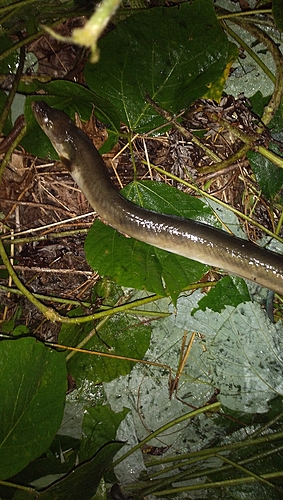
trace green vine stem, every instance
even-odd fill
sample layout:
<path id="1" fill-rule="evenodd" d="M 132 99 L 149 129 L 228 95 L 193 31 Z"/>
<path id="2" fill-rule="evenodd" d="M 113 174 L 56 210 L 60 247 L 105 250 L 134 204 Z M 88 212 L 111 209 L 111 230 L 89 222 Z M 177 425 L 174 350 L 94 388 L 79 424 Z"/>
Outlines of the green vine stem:
<path id="1" fill-rule="evenodd" d="M 212 165 L 207 165 L 199 168 L 198 171 L 201 175 L 214 174 L 219 173 L 224 170 L 231 166 L 237 167 L 236 166 L 238 165 L 235 165 L 237 162 L 244 158 L 247 152 L 250 148 L 246 143 L 245 145 L 240 148 L 237 152 L 228 158 Z"/>
<path id="2" fill-rule="evenodd" d="M 35 293 L 33 294 L 35 298 L 49 302 L 52 302 L 60 304 L 78 306 L 76 307 L 83 306 L 87 308 L 93 307 L 92 306 L 92 304 L 88 302 L 84 301 L 75 300 L 62 298 L 53 296 L 49 296 Z M 1 285 L 0 286 L 0 290 L 17 295 L 23 295 L 22 291 L 16 288 L 12 288 L 7 286 Z"/>
<path id="3" fill-rule="evenodd" d="M 253 133 L 249 135 L 243 132 L 238 128 L 234 126 L 226 120 L 222 118 L 215 113 L 208 113 L 209 118 L 215 123 L 219 124 L 240 140 L 245 144 L 250 147 L 254 141 L 258 139 L 258 134 Z"/>
<path id="4" fill-rule="evenodd" d="M 269 160 L 275 165 L 280 168 L 283 168 L 283 158 L 277 155 L 271 151 L 267 149 L 263 146 L 258 146 L 253 149 L 256 151 L 257 151 L 263 156 Z"/>
<path id="5" fill-rule="evenodd" d="M 256 482 L 255 478 L 251 477 L 242 477 L 228 480 L 218 481 L 212 483 L 196 484 L 191 486 L 187 486 L 160 491 L 154 493 L 156 497 L 170 495 L 176 495 L 183 492 L 192 491 L 196 491 L 217 488 L 222 488 L 235 486 L 252 483 Z M 260 476 L 264 479 L 274 479 L 278 478 L 283 477 L 283 470 L 278 472 L 263 474 Z"/>
<path id="6" fill-rule="evenodd" d="M 272 10 L 270 9 L 253 9 L 255 10 L 246 11 L 230 12 L 226 14 L 218 15 L 217 16 L 218 20 L 233 19 L 239 17 L 246 18 L 247 16 L 251 16 L 261 14 L 272 14 Z"/>
<path id="7" fill-rule="evenodd" d="M 144 439 L 120 457 L 113 463 L 109 469 L 112 469 L 120 463 L 124 461 L 126 458 L 139 449 L 144 445 L 149 442 L 160 434 L 166 431 L 174 426 L 179 424 L 187 420 L 195 417 L 201 414 L 208 412 L 212 412 L 219 411 L 220 407 L 220 403 L 218 402 L 197 409 L 181 416 L 166 424 L 159 428 Z M 180 460 L 179 455 L 177 455 L 175 460 Z"/>
<path id="8" fill-rule="evenodd" d="M 281 439 L 283 439 L 283 431 L 271 434 L 267 434 L 263 436 L 255 438 L 249 438 L 239 442 L 235 443 L 231 443 L 214 447 L 196 451 L 184 454 L 176 455 L 150 461 L 147 465 L 149 467 L 153 467 L 164 464 L 173 462 L 177 462 L 186 459 L 193 459 L 195 458 L 202 459 L 208 455 L 211 456 L 221 452 L 238 450 L 243 448 L 255 445 L 259 445 L 268 443 L 272 443 Z M 210 408 L 208 406 L 204 408 Z"/>
<path id="9" fill-rule="evenodd" d="M 213 468 L 210 467 L 206 469 L 201 468 L 195 471 L 187 470 L 184 472 L 187 474 L 178 474 L 174 476 L 174 481 L 176 477 L 177 479 L 185 478 L 186 480 L 190 480 L 203 477 L 217 475 L 219 474 L 219 467 Z M 253 454 L 247 458 L 238 461 L 237 464 L 243 465 L 260 460 L 266 459 L 267 457 L 272 455 L 277 454 L 283 450 L 283 445 L 274 447 L 267 451 L 262 452 Z M 167 474 L 175 470 L 180 468 L 180 463 L 179 461 L 169 467 L 163 467 L 159 470 L 147 475 L 147 478 L 151 480 L 160 475 Z M 189 467 L 196 463 L 200 461 L 202 464 L 204 459 L 205 460 L 209 459 L 217 455 L 217 453 L 210 453 L 208 448 L 208 454 L 203 457 L 199 458 L 198 457 L 187 460 L 182 461 L 181 464 L 182 468 Z M 221 473 L 229 471 L 233 469 L 233 465 L 230 465 L 225 466 L 221 467 Z M 224 456 L 219 454 L 220 457 Z"/>
<path id="10" fill-rule="evenodd" d="M 147 467 L 155 467 L 163 465 L 167 463 L 177 463 L 173 467 L 160 470 L 160 474 L 164 475 L 174 468 L 186 467 L 200 461 L 201 462 L 214 456 L 218 456 L 223 459 L 223 455 L 219 455 L 223 452 L 238 450 L 246 447 L 248 448 L 253 446 L 273 442 L 282 439 L 283 432 L 266 435 L 258 438 L 250 438 L 239 442 L 201 450 L 194 452 L 153 460 L 147 463 Z M 157 496 L 172 494 L 176 494 L 182 491 L 191 491 L 199 489 L 222 487 L 248 483 L 257 480 L 257 478 L 248 476 L 240 479 L 242 482 L 238 483 L 238 478 L 226 481 L 222 481 L 207 483 L 200 485 L 194 485 L 187 487 L 173 488 L 169 490 L 164 490 L 164 485 L 168 484 L 170 479 L 173 483 L 182 479 L 189 480 L 213 474 L 219 474 L 219 468 L 215 469 L 209 468 L 201 471 L 197 470 L 192 473 L 188 470 L 167 478 L 163 478 L 163 491 L 156 491 L 160 484 L 160 480 L 155 481 L 151 481 L 150 492 L 153 492 Z M 274 449 L 258 454 L 241 461 L 240 464 L 246 463 L 264 457 L 271 452 L 273 453 Z M 283 474 L 282 470 L 274 473 L 261 475 L 260 478 L 267 481 L 272 478 L 281 477 Z M 141 488 L 147 495 L 149 492 L 144 483 L 139 483 L 134 485 L 140 492 Z M 231 460 L 229 465 L 222 468 L 223 472 L 233 468 L 233 463 Z M 154 473 L 147 477 L 154 478 L 158 473 Z M 279 451 L 277 446 L 275 451 Z"/>
<path id="11" fill-rule="evenodd" d="M 66 305 L 71 305 L 79 307 L 83 306 L 87 308 L 91 308 L 92 304 L 88 302 L 51 296 L 34 293 L 34 297 L 38 299 L 50 302 Z M 137 309 L 133 307 L 129 310 L 125 311 L 125 314 L 129 314 L 154 318 L 168 317 L 171 313 L 150 311 L 150 310 Z M 22 291 L 16 288 L 12 288 L 4 285 L 0 285 L 0 290 L 17 295 L 23 295 Z M 215 282 L 209 282 L 205 283 L 201 283 L 201 288 L 208 286 L 214 286 Z M 109 306 L 105 306 L 101 305 L 99 310 L 107 311 L 113 308 Z"/>
<path id="12" fill-rule="evenodd" d="M 110 316 L 105 316 L 107 317 L 102 318 L 99 323 L 95 325 L 95 326 L 89 333 L 80 343 L 76 345 L 76 350 L 72 350 L 66 357 L 66 361 L 68 361 L 76 354 L 77 350 L 81 349 L 95 336 L 108 320 L 109 320 Z M 143 316 L 145 315 L 152 318 L 159 319 L 166 317 L 171 316 L 171 313 L 156 311 L 147 311 L 132 309 L 130 311 L 126 311 L 123 313 L 137 314 Z M 109 307 L 105 309 L 107 310 L 113 309 Z M 118 305 L 113 306 L 117 307 Z M 118 302 L 120 302 L 120 298 Z"/>
<path id="13" fill-rule="evenodd" d="M 282 210 L 278 221 L 278 222 L 275 233 L 277 237 L 280 233 L 283 222 L 283 212 Z"/>
<path id="14" fill-rule="evenodd" d="M 277 491 L 278 491 L 282 492 L 283 491 L 274 485 L 274 484 L 267 480 L 257 474 L 256 474 L 245 467 L 231 460 L 224 456 L 219 454 L 215 454 L 215 456 L 225 462 L 249 476 L 255 479 L 256 481 L 261 482 L 266 485 Z"/>
<path id="15" fill-rule="evenodd" d="M 10 235 L 2 235 L 1 238 L 5 243 L 9 244 L 13 243 L 15 245 L 28 243 L 42 241 L 59 238 L 65 238 L 71 236 L 76 236 L 80 234 L 86 234 L 88 233 L 88 229 L 84 228 L 85 229 L 80 229 L 64 231 L 60 232 L 50 233 L 36 236 L 19 238 L 12 239 Z M 43 230 L 45 229 L 41 228 L 39 228 Z M 15 233 L 16 235 L 19 233 Z"/>
<path id="16" fill-rule="evenodd" d="M 237 138 L 246 144 L 234 155 L 226 160 L 225 160 L 220 163 L 226 167 L 233 158 L 242 157 L 249 149 L 253 149 L 260 153 L 278 167 L 283 168 L 283 158 L 277 155 L 263 146 L 261 145 L 257 146 L 253 146 L 253 142 L 254 142 L 259 138 L 259 134 L 248 135 L 244 133 L 240 130 L 233 126 L 226 120 L 220 117 L 213 113 L 209 114 L 211 120 L 221 125 L 232 134 Z M 211 173 L 208 170 L 212 171 L 212 167 L 216 168 L 213 165 L 208 167 L 203 167 L 200 169 L 201 173 Z M 220 165 L 216 164 L 217 170 L 220 170 Z"/>
<path id="17" fill-rule="evenodd" d="M 100 319 L 115 314 L 132 310 L 134 308 L 138 308 L 144 305 L 159 300 L 165 297 L 154 294 L 153 295 L 105 310 L 94 313 L 90 315 L 69 318 L 61 315 L 52 308 L 46 306 L 35 297 L 23 284 L 17 275 L 8 257 L 1 239 L 0 240 L 0 255 L 13 281 L 23 295 L 50 321 L 71 324 L 78 324 Z"/>
<path id="18" fill-rule="evenodd" d="M 10 487 L 14 489 L 16 488 L 24 492 L 27 492 L 28 496 L 25 498 L 29 498 L 33 499 L 35 498 L 34 493 L 34 489 L 31 487 L 29 487 L 22 485 L 17 484 L 7 481 L 0 480 L 0 485 L 1 485 L 5 487 Z"/>

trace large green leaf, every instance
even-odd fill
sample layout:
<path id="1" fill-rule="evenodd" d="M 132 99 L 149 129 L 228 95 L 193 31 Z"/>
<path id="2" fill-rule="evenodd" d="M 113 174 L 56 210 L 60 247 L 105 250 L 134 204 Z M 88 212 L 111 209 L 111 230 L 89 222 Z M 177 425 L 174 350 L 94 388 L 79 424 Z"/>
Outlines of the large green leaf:
<path id="1" fill-rule="evenodd" d="M 0 345 L 0 450 L 0 479 L 6 479 L 20 471 L 31 461 L 43 453 L 51 443 L 60 425 L 63 415 L 66 387 L 66 371 L 64 354 L 60 354 L 31 338 L 2 341 Z"/>
<path id="2" fill-rule="evenodd" d="M 89 263 L 99 274 L 110 277 L 122 285 L 150 291 L 162 295 L 169 294 L 175 301 L 182 289 L 201 278 L 208 267 L 195 261 L 158 249 L 139 241 L 124 236 L 97 220 L 90 230 L 86 239 L 85 246 L 86 256 Z M 219 222 L 211 209 L 196 198 L 188 195 L 174 188 L 163 184 L 149 181 L 134 182 L 121 192 L 132 201 L 148 209 L 192 219 L 218 226 Z"/>
<path id="3" fill-rule="evenodd" d="M 164 119 L 160 117 L 146 101 L 145 97 L 148 93 L 152 99 L 169 112 L 174 113 L 187 106 L 206 93 L 208 89 L 223 73 L 228 60 L 229 42 L 217 20 L 211 0 L 196 0 L 190 4 L 184 4 L 169 8 L 154 8 L 129 17 L 123 21 L 100 41 L 100 60 L 96 65 L 86 64 L 85 77 L 88 85 L 92 90 L 112 103 L 119 112 L 121 120 L 132 130 L 145 132 L 164 123 Z"/>

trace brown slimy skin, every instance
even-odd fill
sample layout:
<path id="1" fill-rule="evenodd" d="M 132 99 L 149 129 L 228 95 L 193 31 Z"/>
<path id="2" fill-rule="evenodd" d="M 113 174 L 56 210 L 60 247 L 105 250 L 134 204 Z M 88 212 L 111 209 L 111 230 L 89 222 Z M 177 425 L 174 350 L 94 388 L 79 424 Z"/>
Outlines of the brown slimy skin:
<path id="1" fill-rule="evenodd" d="M 99 153 L 88 137 L 81 130 L 77 128 L 64 112 L 51 107 L 43 101 L 35 101 L 32 105 L 34 116 L 42 129 L 48 137 L 56 150 L 61 160 L 65 164 L 73 178 L 81 189 L 93 208 L 103 220 L 120 232 L 141 241 L 176 254 L 219 268 L 268 288 L 280 294 L 283 294 L 283 256 L 261 248 L 248 241 L 237 238 L 215 228 L 192 220 L 150 211 L 136 205 L 122 197 L 112 182 L 107 169 Z"/>

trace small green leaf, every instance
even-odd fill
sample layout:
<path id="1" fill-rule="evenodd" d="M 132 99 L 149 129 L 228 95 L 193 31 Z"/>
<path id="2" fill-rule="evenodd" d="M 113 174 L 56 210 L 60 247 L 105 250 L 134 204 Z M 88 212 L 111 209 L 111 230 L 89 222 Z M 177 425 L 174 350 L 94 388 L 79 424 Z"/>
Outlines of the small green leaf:
<path id="1" fill-rule="evenodd" d="M 22 324 L 19 325 L 15 327 L 15 323 L 20 321 L 19 320 L 21 319 L 22 311 L 22 306 L 18 305 L 13 315 L 9 320 L 5 321 L 1 324 L 1 332 L 4 333 L 9 333 L 16 337 L 17 336 L 21 335 L 28 334 L 29 330 L 27 326 Z"/>
<path id="2" fill-rule="evenodd" d="M 211 289 L 208 294 L 201 299 L 198 304 L 199 307 L 193 310 L 192 313 L 193 314 L 200 309 L 204 312 L 206 308 L 216 312 L 220 312 L 225 309 L 226 306 L 229 305 L 236 307 L 237 305 L 251 300 L 247 286 L 245 281 L 239 277 L 229 276 L 225 276 L 220 280 L 218 281 L 216 286 Z"/>
<path id="3" fill-rule="evenodd" d="M 0 342 L 0 413 L 0 479 L 6 479 L 20 471 L 32 460 L 36 458 L 44 452 L 52 442 L 61 422 L 63 414 L 66 388 L 66 372 L 64 355 L 49 349 L 42 344 L 31 338 L 15 339 Z"/>
<path id="4" fill-rule="evenodd" d="M 269 160 L 263 156 L 259 153 L 254 151 L 249 151 L 247 154 L 252 169 L 256 177 L 256 179 L 263 193 L 266 197 L 270 199 L 274 198 L 276 194 L 280 191 L 283 185 L 283 169 L 276 166 Z M 271 143 L 269 146 L 271 150 L 275 152 L 278 156 L 282 156 L 278 146 Z"/>
<path id="5" fill-rule="evenodd" d="M 102 38 L 99 44 L 101 58 L 97 64 L 86 64 L 85 77 L 88 85 L 92 90 L 112 103 L 119 113 L 122 122 L 126 123 L 131 130 L 147 132 L 166 121 L 149 105 L 145 98 L 147 94 L 163 108 L 174 114 L 206 93 L 209 86 L 214 83 L 223 72 L 227 63 L 229 48 L 229 42 L 216 17 L 212 0 L 195 0 L 194 2 L 181 4 L 176 7 L 166 8 L 158 7 L 130 16 L 118 24 L 115 29 Z"/>
<path id="6" fill-rule="evenodd" d="M 251 103 L 253 112 L 259 116 L 259 117 L 262 115 L 264 108 L 270 100 L 271 96 L 263 96 L 261 92 L 259 91 L 257 91 L 254 95 L 249 98 L 249 100 Z"/>
<path id="7" fill-rule="evenodd" d="M 109 276 L 119 284 L 125 286 L 151 291 L 161 295 L 165 295 L 164 287 L 162 281 L 162 265 L 157 256 L 157 249 L 131 238 L 127 238 L 110 227 L 103 224 L 98 220 L 91 228 L 88 233 L 85 243 L 86 258 L 91 267 L 103 276 Z"/>
<path id="8" fill-rule="evenodd" d="M 100 278 L 98 282 L 93 286 L 92 293 L 95 299 L 101 300 L 104 306 L 115 306 L 119 300 L 124 294 L 122 288 L 113 281 L 107 277 L 103 277 L 105 278 Z"/>
<path id="9" fill-rule="evenodd" d="M 82 440 L 80 452 L 80 461 L 83 461 L 92 456 L 105 444 L 115 440 L 117 430 L 119 425 L 124 419 L 129 411 L 126 407 L 123 411 L 116 413 L 107 405 L 92 407 L 85 410 L 84 418 L 82 428 L 84 436 Z"/>

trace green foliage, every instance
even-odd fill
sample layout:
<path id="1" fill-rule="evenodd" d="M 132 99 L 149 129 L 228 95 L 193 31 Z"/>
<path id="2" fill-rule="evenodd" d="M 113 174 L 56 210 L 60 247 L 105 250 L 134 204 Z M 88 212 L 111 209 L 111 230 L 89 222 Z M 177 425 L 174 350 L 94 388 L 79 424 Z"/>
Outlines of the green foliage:
<path id="1" fill-rule="evenodd" d="M 97 221 L 90 231 L 86 241 L 87 257 L 94 269 L 124 285 L 171 297 L 178 309 L 170 308 L 171 317 L 150 327 L 135 316 L 117 314 L 110 319 L 61 327 L 60 342 L 69 346 L 83 345 L 84 349 L 102 353 L 161 362 L 164 367 L 139 367 L 131 361 L 81 353 L 57 352 L 31 338 L 20 338 L 30 332 L 25 325 L 18 325 L 18 314 L 2 325 L 2 332 L 14 337 L 0 342 L 0 478 L 5 481 L 0 487 L 0 499 L 89 500 L 96 494 L 106 500 L 105 478 L 116 481 L 110 469 L 114 457 L 124 444 L 115 440 L 120 425 L 130 448 L 159 427 L 175 422 L 188 408 L 204 406 L 215 396 L 214 387 L 220 390 L 219 399 L 225 406 L 220 414 L 209 413 L 194 417 L 187 426 L 171 433 L 160 431 L 154 447 L 162 453 L 162 444 L 168 444 L 168 457 L 143 455 L 137 443 L 137 455 L 124 456 L 122 467 L 132 471 L 132 461 L 137 470 L 147 470 L 138 483 L 127 487 L 126 492 L 136 498 L 165 490 L 164 496 L 178 497 L 174 482 L 186 491 L 203 488 L 203 498 L 265 498 L 279 500 L 282 495 L 273 484 L 248 482 L 244 485 L 237 483 L 240 475 L 235 465 L 225 469 L 217 454 L 223 453 L 236 463 L 242 463 L 256 475 L 278 472 L 278 485 L 282 466 L 282 343 L 280 325 L 271 325 L 258 305 L 253 304 L 243 279 L 224 277 L 206 297 L 191 300 L 185 297 L 176 302 L 180 293 L 189 283 L 199 280 L 207 267 L 129 239 Z M 133 132 L 147 132 L 167 122 L 146 102 L 146 93 L 173 116 L 199 97 L 220 95 L 230 64 L 236 53 L 218 22 L 211 0 L 197 0 L 171 8 L 154 8 L 128 17 L 100 40 L 100 60 L 98 65 L 86 65 L 85 76 L 89 88 L 67 81 L 59 80 L 44 84 L 39 81 L 20 83 L 18 91 L 26 95 L 25 114 L 28 124 L 28 132 L 22 144 L 30 152 L 42 157 L 57 158 L 49 141 L 36 124 L 30 107 L 32 100 L 43 97 L 51 105 L 67 112 L 72 119 L 77 111 L 83 120 L 88 120 L 94 106 L 96 115 L 107 126 L 109 137 L 101 152 L 109 150 L 118 140 L 121 120 Z M 1 73 L 15 71 L 19 58 L 9 35 L 24 26 L 26 35 L 35 36 L 41 22 L 50 22 L 67 13 L 70 17 L 87 6 L 88 1 L 8 2 L 11 7 L 2 23 L 1 50 Z M 129 199 L 149 209 L 204 221 L 216 226 L 218 222 L 212 210 L 200 201 L 167 186 L 146 182 L 134 182 L 123 192 Z M 250 152 L 251 163 L 258 182 L 265 195 L 272 198 L 279 193 L 283 183 L 281 171 L 255 152 Z M 180 378 L 177 398 L 168 399 L 168 366 L 177 368 L 183 334 L 189 330 L 199 334 Z M 96 292 L 103 302 L 100 311 L 132 299 L 108 280 L 98 284 Z M 75 379 L 76 389 L 68 398 L 62 427 L 66 385 L 66 372 Z M 168 299 L 164 299 L 151 310 L 140 310 L 138 314 L 168 313 Z M 271 123 L 272 130 L 278 133 L 283 129 L 281 106 Z M 273 1 L 273 13 L 278 26 L 282 28 L 281 1 Z M 259 114 L 268 100 L 257 95 L 253 107 Z M 172 462 L 178 460 L 179 468 L 176 476 L 176 465 L 164 475 L 166 459 L 170 465 L 170 453 Z M 6 105 L 6 93 L 0 92 L 1 110 Z M 214 494 L 210 488 L 215 481 L 223 481 Z M 275 394 L 279 395 L 268 408 L 268 402 Z M 217 443 L 222 449 L 210 448 L 211 443 Z M 4 130 L 11 128 L 10 115 Z M 69 315 L 84 314 L 82 308 Z M 71 406 L 72 418 L 67 411 Z"/>
<path id="2" fill-rule="evenodd" d="M 266 158 L 259 153 L 255 151 L 249 151 L 247 154 L 251 166 L 256 178 L 256 180 L 260 187 L 264 195 L 269 199 L 273 199 L 278 192 L 282 189 L 283 183 L 283 169 L 279 168 L 272 163 L 268 158 Z M 270 150 L 275 152 L 278 156 L 283 158 L 280 147 L 270 143 L 269 148 Z"/>
<path id="3" fill-rule="evenodd" d="M 29 333 L 29 329 L 26 325 L 22 324 L 16 326 L 16 323 L 21 320 L 22 312 L 22 308 L 19 306 L 16 310 L 13 315 L 9 320 L 2 322 L 1 327 L 1 331 L 4 333 L 9 333 L 13 335 L 13 336 L 17 336 L 27 334 Z"/>
<path id="4" fill-rule="evenodd" d="M 257 151 L 249 151 L 247 154 L 252 169 L 255 175 L 257 183 L 258 183 L 264 195 L 269 199 L 274 199 L 276 196 L 279 200 L 283 198 L 281 194 L 283 183 L 283 169 L 276 166 L 267 158 L 263 156 Z M 281 102 L 269 125 L 271 133 L 271 137 L 282 142 L 283 116 L 283 103 Z M 264 109 L 270 99 L 270 96 L 264 98 L 261 93 L 257 92 L 251 99 L 253 110 L 260 116 Z M 282 148 L 278 145 L 270 141 L 269 145 L 269 149 L 275 153 L 279 158 L 283 158 L 282 153 Z"/>
<path id="5" fill-rule="evenodd" d="M 192 311 L 192 315 L 196 310 L 200 309 L 204 312 L 207 308 L 217 312 L 221 312 L 226 306 L 230 305 L 234 307 L 240 304 L 251 300 L 249 292 L 246 283 L 243 279 L 233 276 L 225 276 L 219 280 L 214 288 L 206 295 L 199 301 L 197 309 Z"/>
<path id="6" fill-rule="evenodd" d="M 0 432 L 0 478 L 5 479 L 18 472 L 47 449 L 52 442 L 62 420 L 64 406 L 66 386 L 66 373 L 64 356 L 48 349 L 34 339 L 7 340 L 0 343 L 0 397 L 1 401 L 0 412 L 1 427 Z"/>

